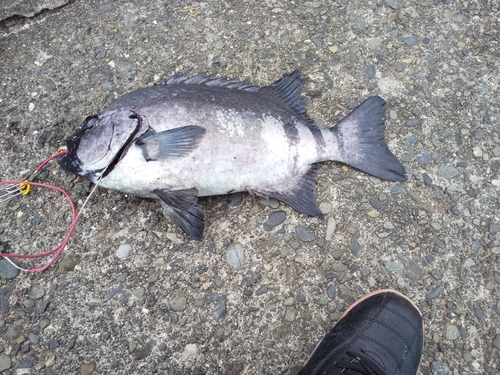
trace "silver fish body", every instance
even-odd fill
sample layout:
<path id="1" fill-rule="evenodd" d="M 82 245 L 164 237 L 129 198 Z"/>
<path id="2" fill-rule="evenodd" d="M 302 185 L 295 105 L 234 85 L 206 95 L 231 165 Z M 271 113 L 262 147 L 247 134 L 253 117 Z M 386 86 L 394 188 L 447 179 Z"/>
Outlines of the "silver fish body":
<path id="1" fill-rule="evenodd" d="M 69 153 L 59 158 L 59 163 L 64 169 L 96 182 L 99 178 L 99 185 L 141 197 L 159 199 L 167 215 L 193 238 L 201 240 L 204 228 L 203 213 L 197 197 L 245 191 L 264 197 L 273 197 L 290 205 L 302 213 L 313 216 L 321 216 L 313 193 L 316 176 L 316 163 L 327 160 L 339 161 L 381 178 L 399 181 L 406 180 L 403 167 L 388 149 L 384 137 L 385 102 L 378 96 L 369 98 L 336 126 L 329 129 L 319 129 L 305 112 L 301 97 L 303 82 L 298 71 L 286 76 L 269 86 L 262 88 L 233 80 L 202 74 L 192 77 L 187 73 L 172 76 L 159 85 L 134 91 L 119 98 L 98 115 L 87 118 L 81 129 L 66 141 Z"/>

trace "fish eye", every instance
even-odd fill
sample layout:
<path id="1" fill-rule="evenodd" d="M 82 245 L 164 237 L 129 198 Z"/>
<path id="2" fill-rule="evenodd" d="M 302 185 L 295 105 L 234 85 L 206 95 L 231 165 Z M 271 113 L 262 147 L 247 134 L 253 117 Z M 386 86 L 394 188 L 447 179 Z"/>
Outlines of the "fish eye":
<path id="1" fill-rule="evenodd" d="M 86 129 L 90 129 L 94 127 L 97 123 L 98 122 L 98 118 L 95 116 L 91 116 L 86 119 L 85 124 Z"/>

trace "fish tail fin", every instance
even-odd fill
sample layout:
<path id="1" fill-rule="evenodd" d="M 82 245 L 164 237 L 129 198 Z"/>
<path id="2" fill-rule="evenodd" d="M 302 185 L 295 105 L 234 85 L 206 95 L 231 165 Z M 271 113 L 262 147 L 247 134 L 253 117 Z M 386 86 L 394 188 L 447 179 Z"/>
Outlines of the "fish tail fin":
<path id="1" fill-rule="evenodd" d="M 395 157 L 388 148 L 384 135 L 385 128 L 384 124 L 386 111 L 385 102 L 380 96 L 373 96 L 366 100 L 338 124 L 329 130 L 334 136 L 337 147 L 337 151 L 333 160 L 341 162 L 379 178 L 387 180 L 400 181 L 406 181 L 407 179 L 403 165 Z"/>

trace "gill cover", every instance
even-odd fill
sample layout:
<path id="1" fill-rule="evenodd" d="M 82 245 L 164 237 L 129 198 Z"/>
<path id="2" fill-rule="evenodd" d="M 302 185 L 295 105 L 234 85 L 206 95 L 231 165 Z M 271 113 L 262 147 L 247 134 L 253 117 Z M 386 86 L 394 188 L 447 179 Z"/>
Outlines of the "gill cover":
<path id="1" fill-rule="evenodd" d="M 107 111 L 95 116 L 93 116 L 86 119 L 76 154 L 81 163 L 81 169 L 88 171 L 104 171 L 113 161 L 135 134 L 140 125 L 139 117 L 128 111 Z"/>

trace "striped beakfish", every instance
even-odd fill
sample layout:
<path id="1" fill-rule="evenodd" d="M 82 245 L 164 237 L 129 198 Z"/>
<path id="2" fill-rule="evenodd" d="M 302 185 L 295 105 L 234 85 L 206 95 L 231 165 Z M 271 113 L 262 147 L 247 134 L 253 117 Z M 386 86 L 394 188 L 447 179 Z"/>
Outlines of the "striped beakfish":
<path id="1" fill-rule="evenodd" d="M 306 113 L 302 97 L 303 81 L 298 70 L 265 87 L 204 73 L 190 77 L 190 71 L 178 73 L 154 86 L 133 91 L 118 98 L 99 114 L 87 117 L 77 132 L 63 142 L 63 147 L 68 149 L 68 153 L 58 158 L 59 165 L 66 170 L 107 188 L 142 197 L 159 200 L 167 216 L 195 240 L 202 240 L 204 228 L 204 215 L 198 197 L 246 191 L 261 197 L 274 198 L 287 204 L 303 214 L 320 217 L 321 213 L 315 199 L 316 163 L 328 160 L 340 162 L 382 179 L 406 181 L 404 168 L 388 148 L 384 137 L 385 101 L 379 96 L 370 97 L 333 128 L 320 129 Z"/>

